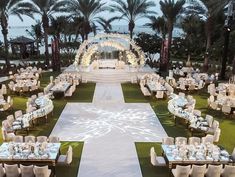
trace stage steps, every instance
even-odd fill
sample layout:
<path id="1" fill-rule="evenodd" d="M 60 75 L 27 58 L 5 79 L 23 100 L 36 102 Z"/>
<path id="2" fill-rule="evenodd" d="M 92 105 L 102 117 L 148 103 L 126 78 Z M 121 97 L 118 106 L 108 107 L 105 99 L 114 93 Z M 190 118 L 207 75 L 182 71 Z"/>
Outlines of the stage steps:
<path id="1" fill-rule="evenodd" d="M 125 71 L 119 70 L 94 70 L 96 71 L 88 72 L 82 72 L 82 81 L 85 82 L 105 83 L 121 83 L 132 82 L 136 82 L 137 80 L 136 73 L 133 73 Z"/>

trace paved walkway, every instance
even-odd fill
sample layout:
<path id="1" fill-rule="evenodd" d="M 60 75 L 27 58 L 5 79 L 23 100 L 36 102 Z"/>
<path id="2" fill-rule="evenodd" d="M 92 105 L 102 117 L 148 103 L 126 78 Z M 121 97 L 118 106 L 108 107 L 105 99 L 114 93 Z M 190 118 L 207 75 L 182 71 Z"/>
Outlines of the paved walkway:
<path id="1" fill-rule="evenodd" d="M 151 104 L 139 103 L 128 104 L 124 102 L 121 86 L 120 84 L 97 84 L 93 100 L 93 103 L 68 103 L 60 117 L 51 135 L 56 135 L 60 137 L 62 141 L 83 141 L 85 142 L 78 174 L 78 177 L 142 177 L 140 167 L 134 142 L 160 142 L 162 138 L 167 136 L 165 132 L 150 105 Z"/>

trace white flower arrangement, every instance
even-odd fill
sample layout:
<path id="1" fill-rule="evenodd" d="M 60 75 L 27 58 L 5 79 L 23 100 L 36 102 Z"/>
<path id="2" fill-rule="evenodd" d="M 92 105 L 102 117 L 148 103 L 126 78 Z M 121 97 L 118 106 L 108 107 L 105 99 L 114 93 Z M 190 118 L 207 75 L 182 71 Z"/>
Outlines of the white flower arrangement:
<path id="1" fill-rule="evenodd" d="M 75 58 L 75 66 L 78 66 L 80 60 L 82 66 L 88 67 L 90 65 L 91 57 L 94 53 L 98 50 L 99 46 L 102 47 L 106 46 L 115 48 L 122 51 L 126 50 L 127 46 L 123 45 L 121 41 L 117 41 L 121 39 L 124 40 L 132 46 L 132 50 L 136 51 L 138 55 L 138 58 L 133 52 L 129 51 L 128 50 L 127 57 L 128 61 L 130 62 L 132 66 L 137 67 L 139 62 L 139 66 L 144 66 L 145 62 L 145 58 L 144 53 L 138 45 L 132 40 L 130 38 L 128 35 L 119 34 L 113 33 L 109 33 L 111 34 L 99 34 L 94 37 L 90 38 L 90 39 L 83 42 L 77 52 L 77 54 Z M 102 39 L 110 39 L 96 44 L 94 44 L 90 46 L 88 45 L 91 44 L 96 40 L 99 40 Z M 87 46 L 89 46 L 89 48 L 87 51 Z"/>

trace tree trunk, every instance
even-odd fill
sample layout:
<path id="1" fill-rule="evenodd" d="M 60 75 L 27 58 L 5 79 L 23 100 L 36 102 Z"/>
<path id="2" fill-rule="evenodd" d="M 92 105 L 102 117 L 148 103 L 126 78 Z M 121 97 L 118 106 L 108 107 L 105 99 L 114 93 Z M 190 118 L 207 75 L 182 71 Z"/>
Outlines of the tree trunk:
<path id="1" fill-rule="evenodd" d="M 212 33 L 211 35 L 212 29 L 212 19 L 213 18 L 209 17 L 206 23 L 206 33 L 207 37 L 206 46 L 206 50 L 204 62 L 203 67 L 204 72 L 207 72 L 209 67 L 208 68 L 209 62 L 209 51 L 211 47 L 211 37 Z"/>
<path id="2" fill-rule="evenodd" d="M 49 57 L 49 50 L 48 37 L 49 21 L 49 19 L 47 15 L 48 14 L 43 14 L 42 16 L 42 20 L 44 32 L 44 36 L 45 50 L 45 63 L 49 69 L 50 66 Z"/>
<path id="3" fill-rule="evenodd" d="M 8 38 L 7 40 L 8 32 L 8 25 L 7 18 L 6 16 L 2 14 L 1 22 L 2 32 L 4 40 L 4 41 L 5 57 L 4 55 L 5 59 L 5 63 L 8 69 L 10 68 L 10 62 L 8 56 L 9 58 L 8 43 Z"/>
<path id="4" fill-rule="evenodd" d="M 173 33 L 173 23 L 169 23 L 168 26 L 168 38 L 166 51 L 165 49 L 163 50 L 164 54 L 160 64 L 160 71 L 167 71 L 169 67 L 170 57 L 171 46 Z"/>
<path id="5" fill-rule="evenodd" d="M 135 27 L 135 23 L 132 19 L 129 23 L 129 27 L 130 37 L 131 41 L 133 38 L 133 32 Z M 132 45 L 130 45 L 130 50 L 132 50 Z"/>
<path id="6" fill-rule="evenodd" d="M 222 63 L 220 74 L 220 78 L 221 80 L 225 80 L 226 78 L 226 72 L 227 64 L 228 50 L 229 46 L 230 32 L 227 28 L 225 28 L 224 41 L 224 49 L 222 61 L 221 65 Z"/>

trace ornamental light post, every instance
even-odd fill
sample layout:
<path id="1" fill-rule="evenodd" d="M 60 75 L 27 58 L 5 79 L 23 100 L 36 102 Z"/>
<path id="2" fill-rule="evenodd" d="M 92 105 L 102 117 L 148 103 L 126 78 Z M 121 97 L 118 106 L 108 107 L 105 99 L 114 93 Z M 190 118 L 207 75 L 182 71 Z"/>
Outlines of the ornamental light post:
<path id="1" fill-rule="evenodd" d="M 223 80 L 227 79 L 226 78 L 226 70 L 227 62 L 228 52 L 230 36 L 231 28 L 234 20 L 235 14 L 235 0 L 231 0 L 228 5 L 227 17 L 225 21 L 224 30 L 224 48 L 222 61 L 222 65 L 220 74 L 220 78 Z"/>

